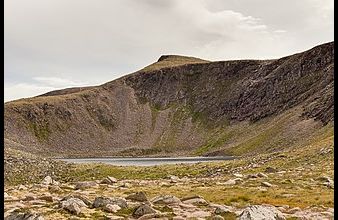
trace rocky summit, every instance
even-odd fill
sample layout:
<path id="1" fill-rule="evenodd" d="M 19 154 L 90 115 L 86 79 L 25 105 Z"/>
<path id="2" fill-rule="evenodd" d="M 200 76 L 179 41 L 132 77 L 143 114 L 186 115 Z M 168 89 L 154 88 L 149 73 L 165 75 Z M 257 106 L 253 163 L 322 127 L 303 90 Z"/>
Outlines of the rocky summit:
<path id="1" fill-rule="evenodd" d="M 36 97 L 21 99 L 5 103 L 4 122 L 4 160 L 5 188 L 4 197 L 5 219 L 167 219 L 212 219 L 269 220 L 314 219 L 334 219 L 334 172 L 333 168 L 334 134 L 334 101 L 333 96 L 334 82 L 334 41 L 314 47 L 309 50 L 278 59 L 266 60 L 251 60 L 209 61 L 191 57 L 172 55 L 163 55 L 154 63 L 138 71 L 102 85 L 53 91 Z M 126 157 L 161 156 L 223 156 L 235 156 L 233 160 L 200 163 L 147 166 L 117 166 L 100 163 L 75 164 L 61 161 L 56 158 L 72 158 L 121 156 Z"/>

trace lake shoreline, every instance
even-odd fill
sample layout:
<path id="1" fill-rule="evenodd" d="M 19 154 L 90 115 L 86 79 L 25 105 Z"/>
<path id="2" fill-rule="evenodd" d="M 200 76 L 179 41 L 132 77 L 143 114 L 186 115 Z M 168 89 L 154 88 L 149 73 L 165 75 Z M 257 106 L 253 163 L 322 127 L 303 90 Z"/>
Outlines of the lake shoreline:
<path id="1" fill-rule="evenodd" d="M 207 162 L 220 162 L 224 161 L 233 160 L 237 157 L 229 156 L 218 156 L 216 157 L 104 157 L 82 158 L 60 158 L 56 160 L 58 160 L 70 163 L 76 163 L 74 164 L 83 163 L 100 163 L 112 165 L 125 166 L 149 166 L 164 165 L 187 164 L 191 164 Z"/>

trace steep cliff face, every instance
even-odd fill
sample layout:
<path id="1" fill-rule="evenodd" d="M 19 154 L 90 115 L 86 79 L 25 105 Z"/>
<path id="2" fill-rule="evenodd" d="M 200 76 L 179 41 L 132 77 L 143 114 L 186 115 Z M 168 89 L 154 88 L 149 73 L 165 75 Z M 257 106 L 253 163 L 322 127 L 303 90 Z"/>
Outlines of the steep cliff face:
<path id="1" fill-rule="evenodd" d="M 128 85 L 134 88 L 138 97 L 165 108 L 173 103 L 189 105 L 197 112 L 204 113 L 215 121 L 225 117 L 231 120 L 258 120 L 266 116 L 279 113 L 301 103 L 317 92 L 318 99 L 312 101 L 319 103 L 328 102 L 326 106 L 333 106 L 332 92 L 333 84 L 333 42 L 316 47 L 309 51 L 280 59 L 267 61 L 259 61 L 251 60 L 216 62 L 187 65 L 176 67 L 163 68 L 160 72 L 156 71 L 140 72 L 124 79 Z M 320 113 L 310 115 L 326 123 L 333 118 L 331 110 L 325 119 Z M 319 95 L 320 90 L 323 94 Z"/>
<path id="2" fill-rule="evenodd" d="M 334 43 L 330 42 L 301 53 L 275 60 L 244 60 L 211 62 L 190 57 L 172 56 L 163 56 L 155 63 L 137 72 L 99 86 L 82 88 L 74 88 L 51 92 L 37 97 L 5 103 L 5 137 L 17 143 L 15 148 L 49 156 L 96 156 L 161 154 L 166 155 L 196 155 L 241 154 L 272 150 L 294 146 L 301 143 L 305 139 L 310 140 L 311 135 L 323 126 L 332 126 L 333 114 Z"/>

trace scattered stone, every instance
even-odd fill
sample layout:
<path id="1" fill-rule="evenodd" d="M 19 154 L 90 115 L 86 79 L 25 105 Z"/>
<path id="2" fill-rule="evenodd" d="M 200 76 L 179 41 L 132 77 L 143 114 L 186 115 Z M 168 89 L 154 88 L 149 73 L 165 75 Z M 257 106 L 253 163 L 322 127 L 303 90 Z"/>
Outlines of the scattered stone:
<path id="1" fill-rule="evenodd" d="M 196 208 L 196 206 L 192 204 L 189 204 L 182 203 L 178 204 L 180 208 L 182 208 L 184 210 L 195 210 Z"/>
<path id="2" fill-rule="evenodd" d="M 258 178 L 257 174 L 248 174 L 247 177 L 249 179 L 253 179 Z"/>
<path id="3" fill-rule="evenodd" d="M 176 204 L 182 202 L 177 197 L 170 195 L 165 195 L 161 196 L 158 196 L 152 199 L 152 202 L 155 204 L 166 204 L 164 205 L 171 204 Z"/>
<path id="4" fill-rule="evenodd" d="M 189 200 L 198 198 L 202 198 L 203 200 L 203 197 L 199 195 L 195 195 L 191 196 L 185 197 L 180 200 L 183 202 Z"/>
<path id="5" fill-rule="evenodd" d="M 83 207 L 87 207 L 87 206 L 82 200 L 75 198 L 71 198 L 69 199 L 61 202 L 61 208 L 62 208 L 72 213 L 72 214 L 79 215 L 81 212 L 81 208 Z"/>
<path id="6" fill-rule="evenodd" d="M 331 178 L 326 176 L 322 176 L 322 177 L 317 178 L 317 180 L 323 182 L 322 184 L 327 187 L 333 189 L 334 187 L 334 182 Z"/>
<path id="7" fill-rule="evenodd" d="M 271 186 L 273 185 L 268 182 L 262 182 L 261 185 L 265 187 L 273 187 Z"/>
<path id="8" fill-rule="evenodd" d="M 37 199 L 43 200 L 49 202 L 53 202 L 54 200 L 54 198 L 50 195 L 43 195 L 41 196 Z"/>
<path id="9" fill-rule="evenodd" d="M 157 211 L 148 205 L 146 204 L 141 204 L 141 205 L 137 207 L 133 213 L 133 216 L 138 217 L 148 214 L 153 214 L 157 213 Z"/>
<path id="10" fill-rule="evenodd" d="M 298 207 L 295 207 L 290 209 L 285 213 L 293 214 L 302 210 Z"/>
<path id="11" fill-rule="evenodd" d="M 65 201 L 71 198 L 76 198 L 82 200 L 89 208 L 92 204 L 92 203 L 86 196 L 78 194 L 72 194 L 74 195 L 69 195 L 63 198 L 61 201 Z"/>
<path id="12" fill-rule="evenodd" d="M 295 197 L 297 195 L 293 194 L 288 193 L 280 195 L 285 198 Z"/>
<path id="13" fill-rule="evenodd" d="M 18 188 L 18 190 L 27 190 L 27 187 L 23 185 L 19 185 Z"/>
<path id="14" fill-rule="evenodd" d="M 142 192 L 137 192 L 133 194 L 127 196 L 126 199 L 135 201 L 142 202 L 148 201 L 148 197 L 147 199 L 145 192 L 144 192 L 140 191 Z"/>
<path id="15" fill-rule="evenodd" d="M 47 202 L 44 200 L 30 200 L 32 201 L 28 201 L 30 205 L 35 206 L 39 206 L 37 207 L 44 206 L 45 206 Z"/>
<path id="16" fill-rule="evenodd" d="M 6 202 L 15 201 L 19 201 L 19 198 L 18 198 L 14 196 L 7 196 L 5 199 Z"/>
<path id="17" fill-rule="evenodd" d="M 230 213 L 232 213 L 232 211 L 229 207 L 225 206 L 218 205 L 220 206 L 217 206 L 214 212 L 216 215 L 222 215 Z"/>
<path id="18" fill-rule="evenodd" d="M 93 203 L 93 207 L 96 208 L 100 207 L 104 207 L 108 204 L 115 204 L 121 207 L 122 208 L 126 208 L 129 206 L 124 198 L 112 197 L 113 198 L 105 197 L 96 197 Z"/>
<path id="19" fill-rule="evenodd" d="M 224 218 L 223 217 L 219 215 L 214 215 L 216 216 L 211 217 L 211 220 L 224 220 Z"/>
<path id="20" fill-rule="evenodd" d="M 243 178 L 243 174 L 237 173 L 235 173 L 232 175 L 238 178 Z"/>
<path id="21" fill-rule="evenodd" d="M 168 220 L 168 218 L 167 218 L 165 213 L 161 214 L 163 213 L 152 213 L 150 214 L 146 214 L 138 218 L 138 220 L 155 220 L 153 219 L 162 220 Z"/>
<path id="22" fill-rule="evenodd" d="M 326 182 L 324 183 L 323 184 L 323 185 L 329 188 L 334 189 L 334 185 L 333 182 Z"/>
<path id="23" fill-rule="evenodd" d="M 266 173 L 273 173 L 277 172 L 277 169 L 276 169 L 272 167 L 267 167 L 265 170 Z"/>
<path id="24" fill-rule="evenodd" d="M 207 205 L 209 204 L 203 197 L 199 196 L 190 196 L 192 197 L 187 197 L 182 199 L 181 201 L 186 204 L 201 205 Z"/>
<path id="25" fill-rule="evenodd" d="M 264 178 L 268 178 L 269 177 L 265 174 L 260 172 L 260 173 L 257 174 L 258 177 Z"/>
<path id="26" fill-rule="evenodd" d="M 171 181 L 179 181 L 179 177 L 178 177 L 174 175 L 170 175 L 169 178 Z"/>
<path id="27" fill-rule="evenodd" d="M 162 187 L 169 187 L 172 185 L 170 183 L 166 182 L 161 182 L 159 185 Z"/>
<path id="28" fill-rule="evenodd" d="M 15 211 L 13 212 L 12 212 L 3 219 L 8 220 L 44 220 L 43 216 L 41 214 L 35 213 L 26 212 L 28 213 L 17 212 Z"/>
<path id="29" fill-rule="evenodd" d="M 109 215 L 104 217 L 106 218 L 104 219 L 109 220 L 123 220 L 126 218 L 119 216 L 113 216 Z"/>
<path id="30" fill-rule="evenodd" d="M 62 189 L 70 190 L 74 190 L 75 188 L 75 186 L 67 184 L 63 184 L 59 187 Z"/>
<path id="31" fill-rule="evenodd" d="M 258 189 L 258 190 L 262 192 L 266 192 L 268 190 L 265 188 L 260 186 L 256 188 Z"/>
<path id="32" fill-rule="evenodd" d="M 210 214 L 212 213 L 200 210 L 199 211 L 191 212 L 193 213 L 188 213 L 187 218 L 188 219 L 204 219 L 212 215 Z"/>
<path id="33" fill-rule="evenodd" d="M 120 211 L 121 207 L 115 204 L 107 204 L 104 208 L 104 210 L 111 213 L 116 213 L 119 209 Z"/>
<path id="34" fill-rule="evenodd" d="M 231 179 L 225 182 L 224 184 L 227 185 L 235 185 L 242 181 L 242 179 L 240 178 L 234 178 L 236 179 Z"/>
<path id="35" fill-rule="evenodd" d="M 272 206 L 254 205 L 246 208 L 245 208 L 239 216 L 239 220 L 256 220 L 260 219 L 269 220 L 285 220 L 285 218 L 283 214 L 276 208 Z"/>
<path id="36" fill-rule="evenodd" d="M 59 193 L 63 191 L 59 186 L 55 185 L 50 185 L 49 187 L 48 185 L 48 190 L 53 193 Z"/>
<path id="37" fill-rule="evenodd" d="M 75 186 L 75 190 L 80 189 L 82 190 L 85 189 L 97 186 L 97 183 L 94 181 L 87 181 L 83 182 L 78 182 Z"/>
<path id="38" fill-rule="evenodd" d="M 290 179 L 286 179 L 284 180 L 280 183 L 287 184 L 293 183 L 293 180 Z"/>
<path id="39" fill-rule="evenodd" d="M 49 176 L 46 176 L 41 183 L 43 185 L 49 185 L 53 183 L 53 179 Z"/>
<path id="40" fill-rule="evenodd" d="M 117 183 L 117 179 L 113 177 L 107 176 L 109 177 L 107 177 L 100 182 L 102 184 L 108 184 L 113 185 L 111 184 Z"/>
<path id="41" fill-rule="evenodd" d="M 127 183 L 123 183 L 122 185 L 119 186 L 122 188 L 130 188 L 133 186 L 131 184 L 126 182 Z"/>

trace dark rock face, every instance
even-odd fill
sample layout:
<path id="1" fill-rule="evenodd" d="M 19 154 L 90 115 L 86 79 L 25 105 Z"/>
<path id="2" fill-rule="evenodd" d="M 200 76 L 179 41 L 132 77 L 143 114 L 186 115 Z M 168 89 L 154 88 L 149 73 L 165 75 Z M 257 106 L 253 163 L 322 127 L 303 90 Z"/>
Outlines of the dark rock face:
<path id="1" fill-rule="evenodd" d="M 192 155 L 201 147 L 203 155 L 224 155 L 228 147 L 234 148 L 242 142 L 240 133 L 233 132 L 226 135 L 216 129 L 234 126 L 243 122 L 254 123 L 266 118 L 272 120 L 297 107 L 297 113 L 279 131 L 273 130 L 273 134 L 282 133 L 276 143 L 282 143 L 287 139 L 289 141 L 283 146 L 289 146 L 299 138 L 306 137 L 316 129 L 312 119 L 321 126 L 330 123 L 334 117 L 333 81 L 334 77 L 334 43 L 330 42 L 301 53 L 274 60 L 244 60 L 211 62 L 190 57 L 167 55 L 162 56 L 159 61 L 141 70 L 100 86 L 68 89 L 55 91 L 37 97 L 5 103 L 4 126 L 5 138 L 11 141 L 6 144 L 16 149 L 46 156 L 78 157 L 89 156 L 112 156 L 119 155 L 128 156 L 151 155 Z M 307 127 L 294 138 L 286 138 L 288 128 L 294 125 L 294 130 L 300 131 L 296 125 L 302 119 Z M 264 150 L 264 141 L 254 148 Z M 225 143 L 228 139 L 232 139 L 229 144 Z M 273 145 L 272 150 L 279 148 Z M 278 134 L 272 136 L 278 138 Z"/>
<path id="2" fill-rule="evenodd" d="M 175 103 L 191 106 L 194 111 L 204 113 L 212 120 L 216 121 L 220 118 L 226 118 L 240 121 L 248 119 L 254 121 L 270 115 L 277 114 L 312 98 L 312 102 L 304 106 L 308 117 L 313 117 L 325 123 L 333 119 L 333 81 L 334 75 L 333 71 L 334 53 L 333 43 L 327 43 L 305 52 L 275 60 L 262 61 L 250 60 L 217 62 L 187 65 L 163 69 L 151 72 L 140 72 L 125 78 L 125 82 L 135 89 L 136 94 L 140 100 L 146 100 L 164 109 Z"/>

